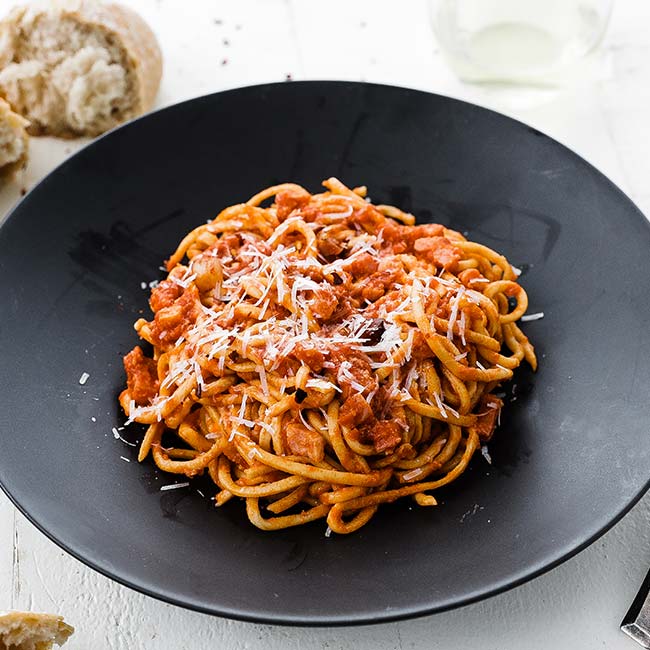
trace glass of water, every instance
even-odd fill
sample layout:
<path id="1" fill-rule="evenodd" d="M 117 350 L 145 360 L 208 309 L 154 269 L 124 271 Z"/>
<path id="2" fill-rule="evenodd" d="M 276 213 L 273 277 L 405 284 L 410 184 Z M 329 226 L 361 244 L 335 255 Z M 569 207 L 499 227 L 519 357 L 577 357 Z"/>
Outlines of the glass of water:
<path id="1" fill-rule="evenodd" d="M 585 62 L 601 42 L 610 17 L 613 0 L 430 0 L 431 13 L 434 29 L 442 49 L 452 68 L 462 80 L 470 83 L 557 88 L 576 80 L 583 74 Z"/>

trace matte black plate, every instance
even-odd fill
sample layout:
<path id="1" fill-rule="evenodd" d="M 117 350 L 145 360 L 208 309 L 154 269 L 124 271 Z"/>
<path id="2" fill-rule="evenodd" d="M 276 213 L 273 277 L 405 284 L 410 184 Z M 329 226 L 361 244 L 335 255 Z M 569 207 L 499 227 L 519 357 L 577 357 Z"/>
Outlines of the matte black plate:
<path id="1" fill-rule="evenodd" d="M 650 386 L 650 227 L 634 205 L 598 171 L 561 145 L 533 129 L 492 112 L 448 98 L 403 89 L 355 83 L 305 82 L 245 88 L 192 100 L 140 119 L 98 140 L 60 166 L 22 201 L 0 231 L 0 478 L 6 492 L 31 521 L 71 554 L 120 582 L 173 603 L 234 618 L 296 624 L 346 624 L 394 619 L 447 609 L 502 591 L 542 572 L 584 547 L 621 517 L 645 490 L 649 477 L 648 398 Z M 491 447 L 492 467 L 479 455 L 461 480 L 444 492 L 438 509 L 411 507 L 408 501 L 381 509 L 368 526 L 352 536 L 325 538 L 325 522 L 276 533 L 262 533 L 247 522 L 240 502 L 218 511 L 196 488 L 211 496 L 207 482 L 193 482 L 191 488 L 162 492 L 159 486 L 173 482 L 148 463 L 137 465 L 135 449 L 114 438 L 111 429 L 124 421 L 115 400 L 124 382 L 121 357 L 138 341 L 131 324 L 147 309 L 147 293 L 140 284 L 161 277 L 158 267 L 185 233 L 223 208 L 281 180 L 298 181 L 313 191 L 331 174 L 351 185 L 366 184 L 374 201 L 399 205 L 421 219 L 445 223 L 506 254 L 523 272 L 531 312 L 544 311 L 544 319 L 524 325 L 541 358 L 537 375 L 522 368 L 510 389 L 514 395 Z M 133 426 L 122 434 L 134 443 L 142 430 Z M 83 371 L 91 375 L 84 386 L 78 382 Z"/>

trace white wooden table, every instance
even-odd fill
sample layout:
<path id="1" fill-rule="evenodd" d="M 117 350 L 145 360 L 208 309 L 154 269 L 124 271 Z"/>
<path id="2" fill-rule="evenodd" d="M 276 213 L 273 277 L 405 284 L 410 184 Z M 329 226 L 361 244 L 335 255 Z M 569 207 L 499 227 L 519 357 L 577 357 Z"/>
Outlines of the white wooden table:
<path id="1" fill-rule="evenodd" d="M 207 649 L 353 648 L 357 650 L 399 648 L 475 648 L 500 650 L 537 648 L 634 650 L 637 646 L 617 629 L 650 563 L 650 496 L 646 496 L 621 522 L 582 553 L 552 571 L 512 591 L 458 610 L 411 621 L 364 627 L 328 629 L 287 628 L 236 622 L 199 614 L 156 601 L 110 581 L 68 556 L 40 533 L 0 493 L 0 609 L 25 609 L 60 612 L 77 628 L 69 650 Z M 375 81 L 429 90 L 481 103 L 486 100 L 458 82 L 446 66 L 432 34 L 425 0 L 330 0 L 318 3 L 313 0 L 125 0 L 148 19 L 162 43 L 166 67 L 157 105 L 162 106 L 205 93 L 253 83 L 294 79 L 342 79 Z M 604 63 L 598 78 L 537 108 L 508 112 L 563 142 L 601 169 L 650 216 L 650 3 L 637 0 L 618 0 L 604 47 Z M 0 220 L 25 190 L 84 143 L 41 139 L 32 141 L 30 166 L 21 181 L 0 191 Z M 13 0 L 0 0 L 2 14 Z"/>

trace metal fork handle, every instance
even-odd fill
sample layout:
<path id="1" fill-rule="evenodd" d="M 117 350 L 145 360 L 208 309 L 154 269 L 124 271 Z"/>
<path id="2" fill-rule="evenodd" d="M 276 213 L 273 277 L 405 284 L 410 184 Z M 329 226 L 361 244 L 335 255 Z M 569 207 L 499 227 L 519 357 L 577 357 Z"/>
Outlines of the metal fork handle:
<path id="1" fill-rule="evenodd" d="M 648 572 L 644 581 L 628 612 L 621 623 L 621 630 L 638 642 L 642 647 L 650 649 L 650 572 Z"/>

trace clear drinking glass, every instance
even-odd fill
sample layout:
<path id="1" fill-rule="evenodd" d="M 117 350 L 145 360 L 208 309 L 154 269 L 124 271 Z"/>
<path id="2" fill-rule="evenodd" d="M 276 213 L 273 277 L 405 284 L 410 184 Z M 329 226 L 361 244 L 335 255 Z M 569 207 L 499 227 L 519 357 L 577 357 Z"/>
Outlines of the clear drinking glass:
<path id="1" fill-rule="evenodd" d="M 594 52 L 602 40 L 610 17 L 613 0 L 430 0 L 431 13 L 434 29 L 442 49 L 452 68 L 462 80 L 470 83 L 557 88 L 577 80 L 584 72 L 586 59 Z"/>

